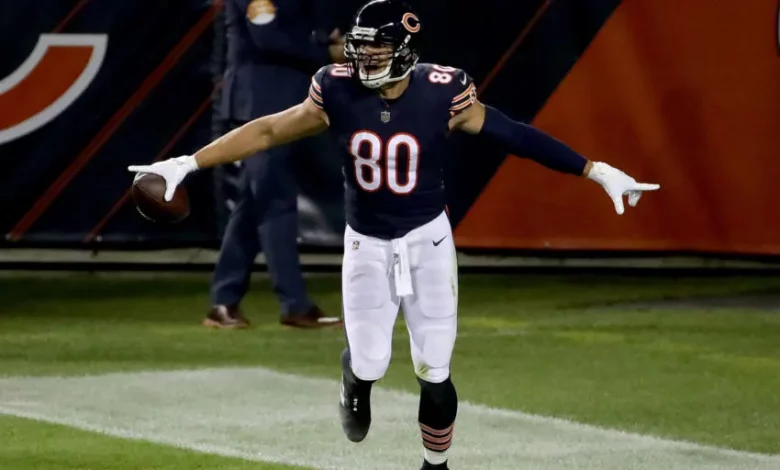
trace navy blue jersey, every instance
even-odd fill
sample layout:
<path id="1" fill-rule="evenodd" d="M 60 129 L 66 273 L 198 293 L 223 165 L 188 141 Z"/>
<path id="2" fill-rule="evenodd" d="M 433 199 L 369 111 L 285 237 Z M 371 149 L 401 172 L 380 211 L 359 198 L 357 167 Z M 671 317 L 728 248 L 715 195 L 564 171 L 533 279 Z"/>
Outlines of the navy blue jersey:
<path id="1" fill-rule="evenodd" d="M 344 150 L 343 167 L 346 184 L 345 198 L 348 224 L 359 233 L 384 239 L 398 238 L 439 216 L 445 208 L 445 194 L 443 176 L 445 140 L 449 132 L 448 123 L 451 117 L 471 106 L 476 100 L 476 91 L 472 79 L 462 70 L 430 64 L 418 64 L 411 73 L 409 86 L 400 97 L 394 100 L 386 100 L 350 77 L 348 66 L 332 65 L 321 68 L 313 77 L 309 95 L 312 102 L 326 112 L 330 125 L 330 130 Z"/>

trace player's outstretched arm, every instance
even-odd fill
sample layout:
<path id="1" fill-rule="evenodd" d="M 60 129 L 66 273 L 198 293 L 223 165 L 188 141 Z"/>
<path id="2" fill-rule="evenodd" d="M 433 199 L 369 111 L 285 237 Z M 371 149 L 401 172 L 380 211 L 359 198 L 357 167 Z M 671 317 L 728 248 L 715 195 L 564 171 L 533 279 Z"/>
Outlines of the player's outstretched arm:
<path id="1" fill-rule="evenodd" d="M 139 173 L 154 173 L 163 177 L 166 182 L 165 200 L 172 200 L 175 189 L 189 173 L 197 170 L 237 161 L 259 152 L 322 132 L 328 127 L 328 120 L 325 111 L 314 105 L 308 97 L 304 102 L 279 113 L 262 117 L 249 122 L 217 139 L 194 154 L 170 159 L 148 165 L 135 165 L 128 167 L 129 171 Z"/>
<path id="2" fill-rule="evenodd" d="M 281 112 L 256 119 L 226 134 L 200 150 L 193 155 L 198 168 L 206 168 L 237 161 L 259 152 L 316 134 L 325 130 L 328 126 L 327 115 L 307 98 L 304 102 Z"/>
<path id="3" fill-rule="evenodd" d="M 623 195 L 627 195 L 629 205 L 633 207 L 638 203 L 643 191 L 657 190 L 660 186 L 656 184 L 639 183 L 634 179 L 620 170 L 602 162 L 592 162 L 551 136 L 529 125 L 511 119 L 496 109 L 476 101 L 473 105 L 450 120 L 450 129 L 458 129 L 471 134 L 480 134 L 500 142 L 511 152 L 516 155 L 530 158 L 547 167 L 560 172 L 584 176 L 601 184 L 612 200 L 617 214 L 624 214 Z"/>

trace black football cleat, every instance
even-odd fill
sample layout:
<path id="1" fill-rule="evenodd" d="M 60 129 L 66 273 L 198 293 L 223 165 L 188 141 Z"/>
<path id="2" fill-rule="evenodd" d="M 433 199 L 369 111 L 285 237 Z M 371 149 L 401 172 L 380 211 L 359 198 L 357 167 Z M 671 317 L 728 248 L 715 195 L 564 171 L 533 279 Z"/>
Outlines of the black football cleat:
<path id="1" fill-rule="evenodd" d="M 341 359 L 342 373 L 342 379 L 340 395 L 340 418 L 343 431 L 349 440 L 356 443 L 364 440 L 370 428 L 371 420 L 370 400 L 371 382 L 359 381 L 351 371 L 349 350 L 345 349 L 342 353 Z"/>
<path id="2" fill-rule="evenodd" d="M 421 470 L 449 470 L 448 467 L 447 462 L 445 462 L 441 464 L 436 465 L 432 464 L 427 461 L 424 460 L 424 462 L 421 468 Z"/>

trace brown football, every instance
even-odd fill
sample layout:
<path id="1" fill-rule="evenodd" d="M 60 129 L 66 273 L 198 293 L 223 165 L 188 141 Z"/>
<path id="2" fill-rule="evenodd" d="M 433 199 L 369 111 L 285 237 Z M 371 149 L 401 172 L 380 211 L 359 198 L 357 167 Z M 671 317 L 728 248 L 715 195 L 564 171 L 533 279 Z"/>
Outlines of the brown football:
<path id="1" fill-rule="evenodd" d="M 178 186 L 171 201 L 165 201 L 164 196 L 166 188 L 165 180 L 159 175 L 148 173 L 138 175 L 134 180 L 132 187 L 132 195 L 138 212 L 146 218 L 154 222 L 171 223 L 180 222 L 190 214 L 190 206 L 188 194 L 182 186 Z"/>

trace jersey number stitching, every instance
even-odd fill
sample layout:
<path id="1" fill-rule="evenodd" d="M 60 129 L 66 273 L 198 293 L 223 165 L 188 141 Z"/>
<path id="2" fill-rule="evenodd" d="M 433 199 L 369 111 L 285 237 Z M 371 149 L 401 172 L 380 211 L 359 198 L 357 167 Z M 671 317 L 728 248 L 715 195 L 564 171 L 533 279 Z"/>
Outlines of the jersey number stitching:
<path id="1" fill-rule="evenodd" d="M 451 82 L 453 78 L 452 74 L 441 72 L 436 72 L 434 71 L 429 74 L 428 78 L 431 83 L 443 84 L 447 84 Z"/>
<path id="2" fill-rule="evenodd" d="M 432 67 L 435 71 L 428 74 L 428 78 L 431 83 L 446 84 L 450 83 L 453 79 L 452 73 L 456 71 L 457 69 L 450 67 L 435 65 Z"/>
<path id="3" fill-rule="evenodd" d="M 355 177 L 358 184 L 364 191 L 373 192 L 379 190 L 383 183 L 382 170 L 380 163 L 384 152 L 385 174 L 385 183 L 390 191 L 398 195 L 405 195 L 411 193 L 417 185 L 417 171 L 419 163 L 420 146 L 418 140 L 409 133 L 397 133 L 390 137 L 383 148 L 382 139 L 376 134 L 370 131 L 357 131 L 350 140 L 350 152 L 355 159 L 354 163 Z M 408 166 L 405 182 L 399 182 L 398 168 L 399 148 L 403 146 L 407 148 Z M 361 155 L 361 150 L 367 147 L 367 156 Z"/>
<path id="4" fill-rule="evenodd" d="M 330 69 L 330 75 L 336 77 L 343 77 L 341 78 L 351 77 L 352 72 L 349 66 L 345 64 L 334 64 Z"/>

